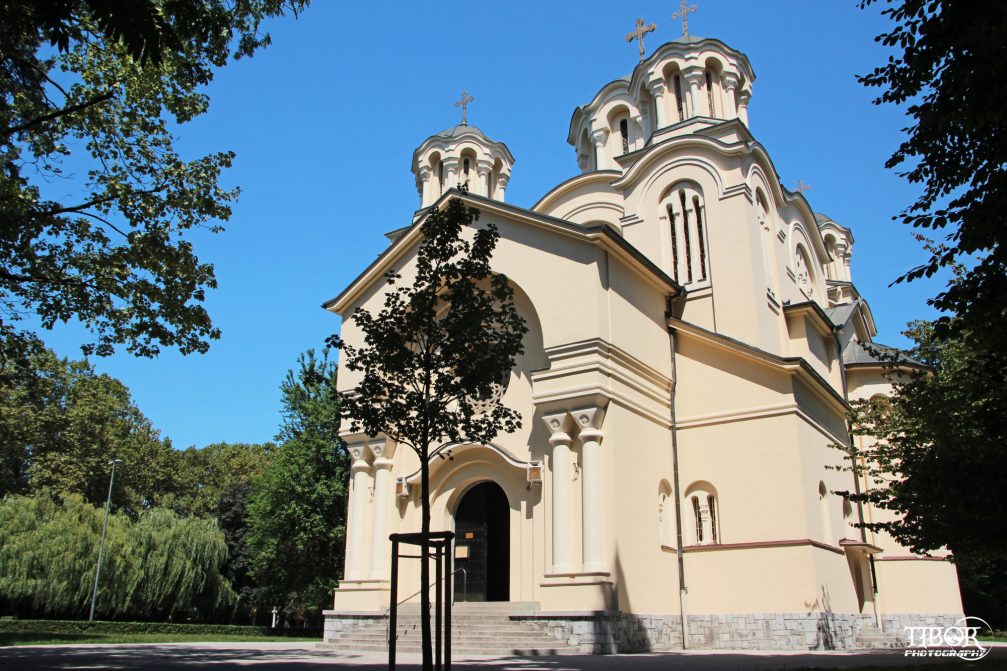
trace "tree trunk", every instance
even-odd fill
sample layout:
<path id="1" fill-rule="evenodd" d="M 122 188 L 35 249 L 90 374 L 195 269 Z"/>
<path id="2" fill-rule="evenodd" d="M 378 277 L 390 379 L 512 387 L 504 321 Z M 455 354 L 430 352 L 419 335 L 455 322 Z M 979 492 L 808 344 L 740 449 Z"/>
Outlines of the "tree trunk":
<path id="1" fill-rule="evenodd" d="M 420 611 L 421 627 L 422 667 L 424 671 L 433 671 L 432 639 L 430 617 L 430 596 L 429 592 L 430 580 L 429 536 L 430 530 L 429 475 L 429 444 L 425 444 L 421 458 L 421 577 L 421 607 Z"/>

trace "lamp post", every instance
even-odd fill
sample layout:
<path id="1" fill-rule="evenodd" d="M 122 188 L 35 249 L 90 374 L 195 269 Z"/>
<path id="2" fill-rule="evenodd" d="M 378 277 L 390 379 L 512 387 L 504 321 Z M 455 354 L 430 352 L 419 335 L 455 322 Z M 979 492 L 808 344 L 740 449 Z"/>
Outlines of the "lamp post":
<path id="1" fill-rule="evenodd" d="M 109 462 L 111 469 L 110 480 L 105 512 L 103 529 L 100 543 L 94 583 L 91 602 L 89 621 L 94 621 L 95 617 L 96 600 L 101 569 L 102 565 L 103 551 L 107 530 L 111 496 L 114 482 L 115 470 L 116 465 L 122 463 L 122 459 L 114 459 Z"/>

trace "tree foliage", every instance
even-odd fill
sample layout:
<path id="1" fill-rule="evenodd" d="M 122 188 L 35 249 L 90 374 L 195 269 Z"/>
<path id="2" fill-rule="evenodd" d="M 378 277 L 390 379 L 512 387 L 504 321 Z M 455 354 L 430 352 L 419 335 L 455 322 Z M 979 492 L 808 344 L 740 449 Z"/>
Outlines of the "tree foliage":
<path id="1" fill-rule="evenodd" d="M 348 459 L 345 447 L 339 437 L 339 400 L 336 390 L 336 366 L 324 356 L 318 357 L 310 350 L 300 357 L 298 371 L 289 371 L 281 387 L 284 420 L 276 440 L 283 441 L 272 455 L 263 473 L 256 481 L 247 514 L 250 525 L 246 540 L 251 550 L 251 574 L 259 586 L 256 599 L 263 606 L 279 606 L 297 618 L 317 618 L 330 599 L 341 569 L 345 538 L 346 494 Z"/>
<path id="2" fill-rule="evenodd" d="M 905 281 L 933 275 L 940 269 L 962 262 L 971 266 L 964 276 L 948 284 L 930 303 L 949 315 L 937 321 L 936 334 L 941 337 L 951 326 L 978 333 L 988 328 L 990 338 L 977 344 L 982 350 L 1002 348 L 1003 297 L 1007 291 L 1007 92 L 1002 84 L 1004 77 L 1003 39 L 1007 31 L 1007 4 L 996 0 L 888 0 L 884 13 L 895 23 L 890 30 L 876 40 L 900 52 L 860 80 L 865 85 L 884 89 L 875 102 L 904 105 L 912 123 L 906 130 L 907 137 L 887 162 L 888 167 L 904 167 L 903 176 L 922 188 L 919 198 L 900 215 L 901 221 L 919 228 L 946 232 L 946 245 L 932 248 L 929 260 L 900 278 Z M 862 0 L 861 7 L 872 4 L 873 0 Z"/>
<path id="3" fill-rule="evenodd" d="M 182 353 L 203 352 L 219 334 L 202 304 L 207 290 L 217 286 L 212 265 L 200 261 L 187 237 L 193 229 L 220 230 L 219 222 L 227 220 L 239 191 L 222 189 L 218 180 L 235 156 L 227 150 L 188 160 L 174 146 L 173 128 L 207 111 L 210 101 L 203 89 L 229 57 L 249 56 L 270 40 L 259 29 L 265 19 L 304 8 L 308 0 L 137 0 L 133 2 L 0 0 L 0 221 L 0 337 L 7 340 L 29 337 L 14 325 L 33 313 L 44 329 L 75 318 L 90 329 L 95 339 L 83 345 L 84 353 L 111 354 L 118 345 L 137 355 L 154 356 L 165 346 L 178 348 Z"/>
<path id="4" fill-rule="evenodd" d="M 215 610 L 232 605 L 236 596 L 219 569 L 227 553 L 223 535 L 212 519 L 180 518 L 165 508 L 143 512 L 135 522 L 120 512 L 110 515 L 97 609 L 103 617 L 169 618 L 179 614 L 206 616 Z M 83 616 L 88 610 L 102 527 L 104 511 L 75 494 L 54 498 L 43 493 L 33 496 L 9 496 L 0 500 L 0 600 L 21 614 Z"/>
<path id="5" fill-rule="evenodd" d="M 329 342 L 342 350 L 346 368 L 361 375 L 355 390 L 343 397 L 343 413 L 353 429 L 371 435 L 383 434 L 416 452 L 421 464 L 422 535 L 430 532 L 429 485 L 429 460 L 457 443 L 489 444 L 500 431 L 512 432 L 520 428 L 520 414 L 501 403 L 502 378 L 510 372 L 523 349 L 524 321 L 514 306 L 512 289 L 505 276 L 492 271 L 490 261 L 500 233 L 492 223 L 475 228 L 480 212 L 454 197 L 443 208 L 431 211 L 424 220 L 413 283 L 399 286 L 400 275 L 389 272 L 383 308 L 375 314 L 359 307 L 351 317 L 364 336 L 363 347 L 350 346 L 336 335 Z M 424 669 L 431 668 L 432 655 L 429 617 L 422 619 Z M 429 555 L 425 544 L 421 552 L 421 586 L 430 586 Z M 429 613 L 429 589 L 421 589 L 421 613 Z"/>
<path id="6" fill-rule="evenodd" d="M 207 517 L 217 516 L 224 498 L 232 496 L 234 492 L 249 484 L 261 475 L 271 455 L 276 448 L 273 443 L 233 443 L 219 442 L 200 448 L 193 447 L 175 452 L 171 491 L 162 498 L 162 503 L 180 514 Z"/>
<path id="7" fill-rule="evenodd" d="M 0 378 L 0 470 L 4 474 L 0 484 L 0 494 L 33 492 L 43 489 L 79 493 L 90 503 L 105 503 L 109 477 L 108 461 L 115 457 L 125 462 L 117 474 L 113 498 L 114 504 L 134 514 L 157 503 L 159 497 L 173 488 L 175 453 L 133 402 L 129 391 L 119 380 L 96 372 L 88 362 L 62 359 L 49 350 L 39 349 L 27 360 L 8 367 Z"/>

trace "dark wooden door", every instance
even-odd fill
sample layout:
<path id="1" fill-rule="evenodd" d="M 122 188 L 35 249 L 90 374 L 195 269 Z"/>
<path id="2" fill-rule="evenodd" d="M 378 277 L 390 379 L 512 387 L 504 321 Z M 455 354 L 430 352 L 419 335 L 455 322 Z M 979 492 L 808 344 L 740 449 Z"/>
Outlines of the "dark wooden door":
<path id="1" fill-rule="evenodd" d="M 488 550 L 487 546 L 488 532 L 486 522 L 457 521 L 456 526 L 456 554 L 455 568 L 465 570 L 455 573 L 454 589 L 458 601 L 486 601 L 487 591 L 487 568 Z"/>

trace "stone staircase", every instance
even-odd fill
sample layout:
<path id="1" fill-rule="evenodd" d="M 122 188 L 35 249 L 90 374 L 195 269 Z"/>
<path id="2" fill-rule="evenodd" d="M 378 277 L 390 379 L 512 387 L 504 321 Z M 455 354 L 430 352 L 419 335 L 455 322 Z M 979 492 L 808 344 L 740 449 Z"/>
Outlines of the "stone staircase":
<path id="1" fill-rule="evenodd" d="M 539 610 L 539 603 L 523 602 L 487 602 L 483 603 L 457 603 L 452 610 L 452 656 L 467 655 L 548 655 L 581 654 L 579 650 L 554 637 L 533 624 L 511 619 L 511 613 L 527 613 Z M 320 644 L 319 648 L 327 650 L 361 652 L 383 652 L 387 650 L 387 618 L 375 618 L 349 631 L 342 632 Z M 421 639 L 419 607 L 410 603 L 399 608 L 397 628 L 397 653 L 421 653 Z"/>
<path id="2" fill-rule="evenodd" d="M 905 647 L 905 642 L 901 636 L 893 632 L 883 631 L 872 625 L 864 625 L 858 633 L 855 639 L 855 647 L 861 649 L 886 649 L 901 648 Z"/>

